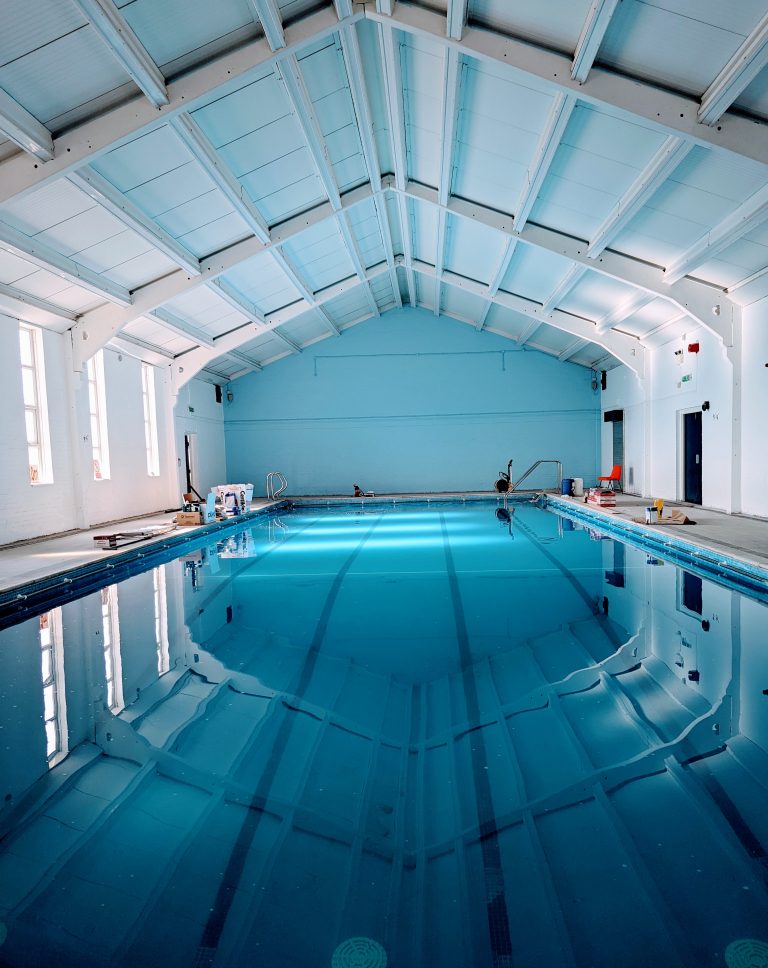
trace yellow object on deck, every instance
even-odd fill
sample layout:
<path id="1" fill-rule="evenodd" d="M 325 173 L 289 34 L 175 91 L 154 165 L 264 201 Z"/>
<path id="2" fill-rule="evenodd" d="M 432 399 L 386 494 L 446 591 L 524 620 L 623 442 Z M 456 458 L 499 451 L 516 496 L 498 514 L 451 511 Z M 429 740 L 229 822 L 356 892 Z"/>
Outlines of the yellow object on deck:
<path id="1" fill-rule="evenodd" d="M 654 502 L 654 506 L 657 511 L 657 518 L 661 521 L 664 504 L 664 499 L 656 499 Z"/>

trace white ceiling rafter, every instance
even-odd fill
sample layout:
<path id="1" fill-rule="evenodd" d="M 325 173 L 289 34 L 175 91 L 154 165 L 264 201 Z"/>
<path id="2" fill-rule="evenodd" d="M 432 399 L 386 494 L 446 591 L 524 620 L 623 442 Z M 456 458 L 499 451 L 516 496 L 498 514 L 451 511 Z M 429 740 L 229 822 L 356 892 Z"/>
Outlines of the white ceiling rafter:
<path id="1" fill-rule="evenodd" d="M 443 269 L 444 263 L 447 214 L 446 208 L 440 208 L 437 217 L 436 250 L 434 285 L 433 311 L 435 316 L 439 316 L 441 303 Z"/>
<path id="2" fill-rule="evenodd" d="M 594 259 L 586 257 L 587 243 L 551 229 L 530 223 L 524 227 L 518 237 L 514 233 L 512 217 L 478 204 L 455 197 L 449 202 L 448 211 L 477 224 L 483 224 L 519 241 L 564 257 L 586 269 L 649 292 L 674 303 L 715 334 L 728 346 L 732 345 L 734 323 L 740 316 L 741 308 L 720 291 L 700 282 L 682 278 L 672 284 L 668 282 L 663 269 L 626 255 L 607 250 Z M 437 190 L 409 181 L 405 195 L 437 206 Z M 712 316 L 713 301 L 719 302 L 726 309 L 720 317 Z M 392 183 L 388 183 L 387 189 L 397 191 Z"/>
<path id="3" fill-rule="evenodd" d="M 768 12 L 754 30 L 744 41 L 704 93 L 698 112 L 698 119 L 703 124 L 715 126 L 722 116 L 733 104 L 745 89 L 768 64 Z"/>
<path id="4" fill-rule="evenodd" d="M 668 283 L 674 283 L 705 262 L 715 257 L 726 248 L 765 222 L 768 217 L 768 184 L 745 201 L 741 206 L 706 233 L 670 264 L 666 268 L 665 277 Z"/>
<path id="5" fill-rule="evenodd" d="M 441 302 L 441 276 L 446 254 L 447 232 L 447 217 L 445 207 L 450 197 L 458 119 L 462 67 L 460 54 L 447 47 L 444 60 L 441 134 L 440 138 L 441 155 L 438 190 L 438 200 L 441 207 L 438 213 L 438 221 L 435 264 L 437 269 L 435 280 L 434 302 L 433 306 L 435 315 L 439 315 Z"/>
<path id="6" fill-rule="evenodd" d="M 571 359 L 589 345 L 589 341 L 585 339 L 577 339 L 562 351 L 557 357 L 561 362 L 565 362 Z"/>
<path id="7" fill-rule="evenodd" d="M 237 350 L 233 350 L 226 354 L 229 358 L 241 363 L 245 367 L 247 372 L 261 371 L 263 368 L 262 364 L 243 353 Z M 238 375 L 244 375 L 241 371 Z"/>
<path id="8" fill-rule="evenodd" d="M 597 56 L 599 49 L 618 4 L 619 0 L 592 0 L 582 31 L 578 40 L 571 68 L 571 78 L 582 85 L 587 79 Z"/>
<path id="9" fill-rule="evenodd" d="M 0 162 L 0 204 L 42 186 L 57 177 L 95 160 L 116 145 L 133 139 L 168 122 L 176 115 L 191 112 L 208 103 L 215 97 L 223 97 L 263 74 L 265 64 L 276 61 L 334 34 L 338 29 L 338 20 L 331 7 L 325 7 L 308 15 L 285 29 L 286 47 L 276 53 L 270 49 L 266 38 L 260 36 L 203 64 L 175 80 L 168 86 L 169 104 L 159 111 L 147 99 L 140 97 L 129 100 L 86 120 L 61 134 L 54 140 L 54 158 L 43 166 L 30 165 L 24 155 L 14 155 Z M 353 21 L 363 16 L 362 11 L 353 16 Z"/>
<path id="10" fill-rule="evenodd" d="M 269 227 L 248 194 L 218 154 L 214 147 L 190 115 L 181 112 L 171 122 L 171 126 L 209 176 L 259 240 L 265 243 L 270 239 Z"/>
<path id="11" fill-rule="evenodd" d="M 664 183 L 693 148 L 693 144 L 674 137 L 669 137 L 643 169 L 629 188 L 618 201 L 608 216 L 593 234 L 587 252 L 589 258 L 596 258 L 622 231 Z"/>
<path id="12" fill-rule="evenodd" d="M 447 0 L 446 27 L 447 36 L 453 39 L 460 40 L 462 36 L 467 20 L 467 16 L 468 0 Z"/>
<path id="13" fill-rule="evenodd" d="M 10 285 L 0 282 L 0 300 L 4 297 L 32 310 L 39 310 L 65 320 L 75 321 L 79 318 L 76 312 L 60 307 L 45 299 L 22 291 Z"/>
<path id="14" fill-rule="evenodd" d="M 516 341 L 521 347 L 523 347 L 528 344 L 538 330 L 542 327 L 543 323 L 538 320 L 534 319 L 519 336 Z"/>
<path id="15" fill-rule="evenodd" d="M 261 25 L 270 48 L 274 51 L 284 48 L 286 44 L 280 10 L 276 0 L 246 0 Z"/>
<path id="16" fill-rule="evenodd" d="M 266 332 L 266 317 L 259 311 L 257 307 L 225 279 L 219 278 L 209 284 L 209 288 L 215 292 L 229 304 L 248 319 L 249 323 L 259 326 L 262 330 Z M 294 354 L 300 354 L 301 348 L 274 328 L 270 331 L 274 337 L 278 339 Z M 248 329 L 247 325 L 238 329 Z"/>
<path id="17" fill-rule="evenodd" d="M 405 129 L 402 78 L 399 45 L 396 45 L 393 31 L 385 25 L 379 25 L 378 30 L 379 46 L 384 78 L 384 85 L 395 178 L 395 183 L 399 189 L 404 190 L 407 180 L 407 157 L 405 139 Z M 416 284 L 413 271 L 410 267 L 412 256 L 412 248 L 410 224 L 407 202 L 402 195 L 397 195 L 398 214 L 403 251 L 406 261 L 406 280 L 410 305 L 416 306 Z"/>
<path id="18" fill-rule="evenodd" d="M 52 136 L 49 130 L 4 90 L 0 89 L 0 132 L 25 151 L 42 161 L 51 161 L 54 156 L 54 146 Z"/>
<path id="19" fill-rule="evenodd" d="M 725 290 L 728 294 L 736 292 L 768 275 L 768 266 L 767 266 L 752 273 L 746 277 L 731 285 Z"/>
<path id="20" fill-rule="evenodd" d="M 175 393 L 203 368 L 215 359 L 265 333 L 272 332 L 278 327 L 303 314 L 308 311 L 305 303 L 297 303 L 269 315 L 265 325 L 257 324 L 246 324 L 215 338 L 213 348 L 198 347 L 181 356 L 171 370 L 172 385 Z M 340 295 L 356 289 L 363 284 L 355 278 L 351 283 L 346 281 L 333 285 L 318 293 L 310 309 L 316 309 Z M 367 271 L 369 281 L 387 272 L 386 265 Z M 277 337 L 285 343 L 292 342 L 277 332 Z M 292 344 L 296 349 L 300 349 L 296 344 Z"/>
<path id="21" fill-rule="evenodd" d="M 323 322 L 330 331 L 331 334 L 340 337 L 341 335 L 341 331 L 330 315 L 327 309 L 321 305 L 316 306 L 317 311 Z"/>
<path id="22" fill-rule="evenodd" d="M 170 331 L 190 339 L 204 346 L 213 346 L 213 338 L 195 325 L 166 308 L 161 307 L 146 316 L 159 322 Z"/>
<path id="23" fill-rule="evenodd" d="M 583 277 L 588 270 L 584 266 L 574 263 L 566 272 L 556 287 L 545 300 L 543 304 L 544 313 L 548 313 L 557 308 L 558 304 L 566 297 Z"/>
<path id="24" fill-rule="evenodd" d="M 167 105 L 169 101 L 165 80 L 157 65 L 152 59 L 118 8 L 112 0 L 73 0 L 126 71 L 143 93 L 156 108 Z"/>
<path id="25" fill-rule="evenodd" d="M 621 304 L 598 320 L 597 319 L 596 326 L 598 332 L 603 332 L 615 326 L 628 318 L 658 298 L 655 294 L 640 290 L 628 300 Z"/>
<path id="26" fill-rule="evenodd" d="M 171 362 L 175 356 L 170 351 L 151 342 L 143 339 L 130 333 L 123 332 L 113 337 L 109 344 L 135 358 L 144 360 L 146 353 L 154 354 Z M 144 353 L 137 353 L 136 349 L 144 350 Z"/>
<path id="27" fill-rule="evenodd" d="M 500 306 L 531 318 L 536 327 L 545 324 L 602 346 L 619 360 L 638 373 L 642 372 L 644 365 L 644 348 L 640 341 L 630 336 L 612 331 L 597 334 L 594 322 L 555 309 L 549 314 L 545 313 L 541 305 L 528 299 L 501 291 L 496 299 Z M 443 271 L 442 280 L 444 284 L 478 296 L 483 297 L 486 288 L 483 284 L 452 273 Z M 418 273 L 432 279 L 436 274 L 435 267 L 417 260 L 413 267 Z"/>
<path id="28" fill-rule="evenodd" d="M 50 271 L 66 280 L 90 291 L 104 299 L 117 303 L 122 306 L 129 306 L 132 301 L 130 292 L 125 287 L 111 281 L 60 253 L 50 246 L 36 238 L 25 235 L 6 223 L 0 222 L 0 247 L 39 267 Z"/>
<path id="29" fill-rule="evenodd" d="M 726 113 L 717 128 L 699 123 L 697 115 L 699 104 L 694 98 L 659 87 L 650 82 L 603 68 L 594 68 L 582 86 L 571 78 L 571 58 L 532 42 L 483 28 L 465 27 L 461 42 L 444 36 L 445 17 L 440 13 L 419 5 L 402 3 L 397 5 L 391 16 L 385 17 L 368 7 L 365 16 L 375 21 L 440 44 L 450 44 L 467 56 L 505 66 L 511 73 L 531 77 L 546 85 L 570 93 L 587 102 L 607 107 L 627 115 L 641 118 L 653 128 L 735 156 L 768 164 L 768 126 L 755 124 L 752 120 L 734 113 Z"/>
<path id="30" fill-rule="evenodd" d="M 352 0 L 333 0 L 337 16 L 339 20 L 343 20 L 352 16 L 353 12 L 352 7 Z"/>
<path id="31" fill-rule="evenodd" d="M 367 279 L 366 268 L 361 258 L 357 243 L 350 228 L 347 213 L 341 211 L 337 217 L 337 224 L 354 269 L 357 276 L 364 285 L 367 300 L 372 313 L 379 316 L 379 310 Z"/>
<path id="32" fill-rule="evenodd" d="M 392 12 L 393 12 L 396 0 L 376 0 L 376 8 L 377 12 L 391 17 Z"/>
<path id="33" fill-rule="evenodd" d="M 539 139 L 515 208 L 514 224 L 516 232 L 522 231 L 539 194 L 542 185 L 549 171 L 576 103 L 576 98 L 558 92 L 554 97 L 553 104 Z M 518 239 L 513 236 L 507 240 L 502 254 L 489 284 L 485 309 L 477 323 L 478 332 L 483 329 L 495 297 L 514 254 Z"/>
<path id="34" fill-rule="evenodd" d="M 172 261 L 190 273 L 200 274 L 200 261 L 188 250 L 142 211 L 110 182 L 90 167 L 85 166 L 69 176 L 69 180 L 92 198 L 127 227 L 131 229 L 164 254 Z"/>

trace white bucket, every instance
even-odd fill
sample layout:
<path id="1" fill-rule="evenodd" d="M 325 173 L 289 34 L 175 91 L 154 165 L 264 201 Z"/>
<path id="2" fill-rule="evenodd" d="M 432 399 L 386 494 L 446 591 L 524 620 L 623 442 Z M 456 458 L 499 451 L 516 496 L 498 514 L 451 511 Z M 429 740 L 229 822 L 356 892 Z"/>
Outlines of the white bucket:
<path id="1" fill-rule="evenodd" d="M 572 492 L 573 496 L 583 496 L 584 490 L 583 479 L 579 478 L 573 478 Z"/>

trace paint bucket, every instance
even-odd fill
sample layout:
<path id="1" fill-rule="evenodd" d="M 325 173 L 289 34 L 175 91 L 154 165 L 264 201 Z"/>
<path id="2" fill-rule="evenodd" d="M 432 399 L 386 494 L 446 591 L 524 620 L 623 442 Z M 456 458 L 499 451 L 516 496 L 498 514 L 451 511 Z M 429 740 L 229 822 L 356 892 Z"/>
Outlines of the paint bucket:
<path id="1" fill-rule="evenodd" d="M 652 524 L 652 518 L 655 508 L 653 507 L 645 507 L 645 524 Z"/>
<path id="2" fill-rule="evenodd" d="M 569 478 L 563 478 L 561 485 L 561 494 L 564 496 L 570 496 L 572 492 L 573 479 Z"/>
<path id="3" fill-rule="evenodd" d="M 582 478 L 573 478 L 572 491 L 573 496 L 579 497 L 583 496 L 584 491 L 583 480 Z"/>

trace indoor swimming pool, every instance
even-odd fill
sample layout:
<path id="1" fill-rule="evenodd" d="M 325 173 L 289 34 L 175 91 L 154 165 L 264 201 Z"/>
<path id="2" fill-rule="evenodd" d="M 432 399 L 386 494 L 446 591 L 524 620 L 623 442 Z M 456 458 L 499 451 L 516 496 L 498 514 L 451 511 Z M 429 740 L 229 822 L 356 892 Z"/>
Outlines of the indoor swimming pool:
<path id="1" fill-rule="evenodd" d="M 768 964 L 768 598 L 674 565 L 659 553 L 617 540 L 586 523 L 527 502 L 358 503 L 338 507 L 290 506 L 147 558 L 120 583 L 56 590 L 35 615 L 22 611 L 0 633 L 0 835 L 0 966 L 260 966 L 264 968 L 530 968 L 546 965 L 758 968 Z"/>

